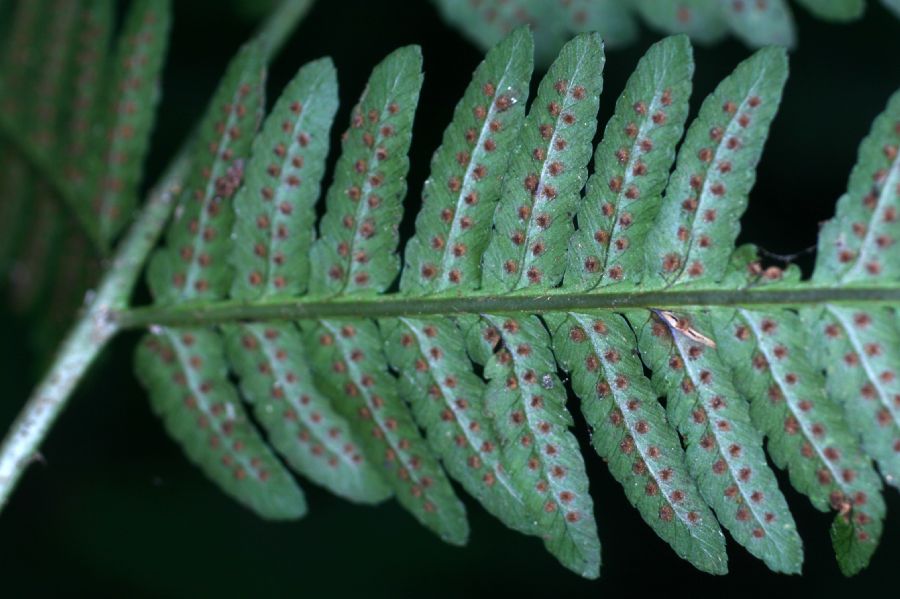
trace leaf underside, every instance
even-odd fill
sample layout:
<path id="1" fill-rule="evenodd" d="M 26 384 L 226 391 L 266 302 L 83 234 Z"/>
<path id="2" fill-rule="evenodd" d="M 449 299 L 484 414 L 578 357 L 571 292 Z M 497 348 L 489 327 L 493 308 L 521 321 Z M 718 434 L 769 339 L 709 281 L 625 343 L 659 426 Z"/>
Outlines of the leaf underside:
<path id="1" fill-rule="evenodd" d="M 434 155 L 412 236 L 401 250 L 400 232 L 414 119 L 423 80 L 421 51 L 402 47 L 377 65 L 351 114 L 336 166 L 322 193 L 332 124 L 338 106 L 337 77 L 330 59 L 315 60 L 299 69 L 264 120 L 264 48 L 250 43 L 232 61 L 200 124 L 187 177 L 163 243 L 153 254 L 146 279 L 160 314 L 298 304 L 364 306 L 358 314 L 311 313 L 298 320 L 225 317 L 211 325 L 161 319 L 138 344 L 135 369 L 170 434 L 215 484 L 262 517 L 291 520 L 306 514 L 305 498 L 291 471 L 351 501 L 373 505 L 393 497 L 420 522 L 449 543 L 464 544 L 470 534 L 461 489 L 509 527 L 541 540 L 562 565 L 588 578 L 600 575 L 600 537 L 583 454 L 572 428 L 578 408 L 592 431 L 591 443 L 646 523 L 681 557 L 707 573 L 727 572 L 724 532 L 776 572 L 800 572 L 802 543 L 766 455 L 818 509 L 835 512 L 831 533 L 839 567 L 848 576 L 866 567 L 877 545 L 885 516 L 882 480 L 895 487 L 900 479 L 900 325 L 894 304 L 828 300 L 830 290 L 896 289 L 900 260 L 893 244 L 900 234 L 900 93 L 874 122 L 833 219 L 822 228 L 815 272 L 806 282 L 795 269 L 762 268 L 752 247 L 734 248 L 739 225 L 788 72 L 784 50 L 766 47 L 743 62 L 704 101 L 694 121 L 687 123 L 694 65 L 688 36 L 669 37 L 648 49 L 615 105 L 600 102 L 605 47 L 598 33 L 582 33 L 564 45 L 568 32 L 603 28 L 611 45 L 632 39 L 638 14 L 652 26 L 712 41 L 730 31 L 752 43 L 791 43 L 793 28 L 787 4 L 685 0 L 680 7 L 573 1 L 565 4 L 564 21 L 534 35 L 516 24 L 515 3 L 500 3 L 495 22 L 485 18 L 485 4 L 464 4 L 484 20 L 474 38 L 495 44 L 473 75 Z M 96 218 L 89 238 L 108 245 L 132 216 L 152 122 L 168 27 L 168 3 L 134 2 L 117 36 L 112 5 L 101 1 L 61 7 L 44 21 L 47 2 L 21 4 L 10 31 L 11 46 L 23 48 L 45 28 L 60 42 L 3 57 L 3 82 L 77 100 L 46 124 L 46 110 L 4 92 L 2 105 L 45 158 L 65 165 L 62 177 Z M 30 218 L 41 235 L 25 240 L 0 235 L 0 267 L 7 269 L 25 241 L 25 263 L 41 263 L 54 254 L 56 278 L 67 281 L 86 240 L 49 242 L 65 224 L 49 190 L 8 147 L 3 147 L 2 222 Z M 665 297 L 718 289 L 775 294 L 818 288 L 826 299 L 797 305 L 667 305 Z M 592 310 L 575 299 L 652 292 L 660 305 Z M 855 19 L 860 2 L 803 2 L 826 19 Z M 63 300 L 34 280 L 16 289 L 25 304 L 43 293 L 44 307 Z M 483 309 L 433 311 L 434 304 L 451 299 L 490 299 Z M 561 309 L 504 309 L 523 298 L 552 298 Z M 549 67 L 529 102 L 534 54 Z M 374 307 L 389 299 L 403 300 L 410 311 L 386 316 Z M 598 112 L 612 114 L 595 149 Z M 550 3 L 532 3 L 533 16 L 551 15 Z"/>
<path id="2" fill-rule="evenodd" d="M 393 494 L 419 521 L 453 544 L 466 542 L 466 515 L 449 482 L 450 476 L 507 526 L 541 539 L 563 565 L 589 578 L 599 575 L 599 542 L 584 464 L 557 367 L 569 374 L 597 450 L 649 526 L 683 558 L 710 574 L 727 572 L 723 528 L 776 572 L 800 572 L 803 550 L 790 512 L 766 459 L 764 449 L 817 508 L 836 512 L 832 535 L 840 568 L 849 575 L 866 566 L 878 542 L 885 511 L 871 456 L 891 483 L 897 433 L 889 368 L 897 348 L 895 315 L 888 307 L 866 312 L 874 326 L 861 326 L 852 306 L 821 306 L 834 321 L 826 333 L 837 340 L 819 356 L 806 355 L 812 310 L 710 307 L 678 310 L 570 311 L 536 315 L 495 312 L 383 318 L 347 317 L 222 324 L 226 356 L 273 447 L 302 475 L 353 501 L 378 502 Z M 581 34 L 561 50 L 526 111 L 533 37 L 520 28 L 500 42 L 477 69 L 436 152 L 402 270 L 397 252 L 413 114 L 421 81 L 419 50 L 403 47 L 377 66 L 351 118 L 317 235 L 312 224 L 336 101 L 333 66 L 325 60 L 304 66 L 279 99 L 251 148 L 242 135 L 238 174 L 213 164 L 217 184 L 186 191 L 162 260 L 194 273 L 151 266 L 150 281 L 162 303 L 226 297 L 252 304 L 310 295 L 329 301 L 377 299 L 400 274 L 398 297 L 424 302 L 448 295 L 604 292 L 619 289 L 674 291 L 707 286 L 788 288 L 802 284 L 796 273 L 759 268 L 752 246 L 734 250 L 735 238 L 788 71 L 784 52 L 765 48 L 744 62 L 707 98 L 678 148 L 687 117 L 694 62 L 686 36 L 671 37 L 651 47 L 626 85 L 594 155 L 594 173 L 587 175 L 602 85 L 603 49 L 597 34 Z M 823 253 L 814 280 L 884 282 L 896 266 L 881 250 L 892 239 L 896 168 L 894 101 L 866 141 L 846 199 L 822 234 Z M 236 217 L 230 244 L 192 224 L 199 218 L 226 218 L 232 195 Z M 853 377 L 832 368 L 865 350 Z M 843 413 L 856 392 L 871 398 L 866 409 Z M 177 256 L 172 250 L 185 238 L 191 245 Z"/>

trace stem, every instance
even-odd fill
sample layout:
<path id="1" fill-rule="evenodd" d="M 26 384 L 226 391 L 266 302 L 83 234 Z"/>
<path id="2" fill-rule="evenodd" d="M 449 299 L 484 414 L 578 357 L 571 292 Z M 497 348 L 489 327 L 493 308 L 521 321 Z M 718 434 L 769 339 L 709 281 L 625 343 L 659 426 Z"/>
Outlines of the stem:
<path id="1" fill-rule="evenodd" d="M 192 145 L 190 138 L 178 153 L 158 183 L 150 193 L 145 205 L 134 224 L 119 245 L 111 263 L 85 313 L 74 326 L 61 346 L 49 371 L 28 400 L 0 446 L 0 510 L 5 505 L 17 482 L 34 458 L 41 443 L 89 367 L 110 340 L 121 328 L 112 315 L 126 308 L 133 288 L 172 211 L 183 180 L 190 167 L 189 152 Z M 311 4 L 313 0 L 284 0 L 262 26 L 258 35 L 266 40 L 269 57 L 279 50 Z M 8 137 L 33 168 L 50 183 L 63 199 L 75 209 L 80 204 L 39 153 L 21 142 L 6 123 L 0 122 L 0 137 Z"/>
<path id="2" fill-rule="evenodd" d="M 300 298 L 251 302 L 231 301 L 208 302 L 203 304 L 135 308 L 115 313 L 112 317 L 120 328 L 135 328 L 156 325 L 165 326 L 219 324 L 239 321 L 295 320 L 348 317 L 418 317 L 431 315 L 509 313 L 537 313 L 592 310 L 619 310 L 639 308 L 673 308 L 729 306 L 752 307 L 776 306 L 796 308 L 821 304 L 900 305 L 900 286 L 894 283 L 877 286 L 835 288 L 809 283 L 802 283 L 792 287 L 729 289 L 713 288 L 682 290 L 639 290 L 608 292 L 601 291 L 579 292 L 554 290 L 533 294 L 499 295 L 476 294 L 465 297 L 405 297 L 393 294 L 363 298 Z"/>
<path id="3" fill-rule="evenodd" d="M 102 280 L 95 296 L 90 302 L 86 312 L 76 324 L 62 345 L 49 371 L 34 392 L 13 424 L 0 449 L 0 509 L 4 505 L 19 479 L 36 454 L 38 447 L 66 403 L 68 398 L 99 353 L 120 328 L 110 316 L 113 311 L 124 308 L 147 256 L 154 246 L 169 215 L 183 177 L 187 171 L 188 161 L 183 156 L 174 162 L 150 197 L 145 208 L 120 245 L 112 264 Z"/>

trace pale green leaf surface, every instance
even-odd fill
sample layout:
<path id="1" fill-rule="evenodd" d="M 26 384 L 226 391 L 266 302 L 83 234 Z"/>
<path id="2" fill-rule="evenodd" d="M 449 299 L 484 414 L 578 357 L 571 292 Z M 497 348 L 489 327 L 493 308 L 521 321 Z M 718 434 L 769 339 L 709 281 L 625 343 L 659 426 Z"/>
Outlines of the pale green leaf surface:
<path id="1" fill-rule="evenodd" d="M 806 357 L 810 341 L 805 325 L 796 313 L 786 310 L 759 311 L 739 309 L 713 311 L 712 320 L 721 357 L 735 371 L 735 384 L 740 392 L 751 399 L 751 417 L 755 426 L 768 437 L 767 450 L 779 468 L 788 468 L 792 486 L 808 496 L 818 510 L 836 510 L 835 531 L 849 525 L 852 533 L 834 546 L 844 574 L 854 574 L 867 564 L 879 541 L 885 510 L 880 481 L 869 460 L 860 450 L 856 436 L 852 433 L 843 417 L 842 409 L 826 394 L 824 378 Z"/>
<path id="2" fill-rule="evenodd" d="M 583 459 L 576 438 L 569 430 L 574 421 L 565 407 L 566 391 L 556 372 L 549 335 L 537 316 L 517 316 L 485 315 L 468 329 L 469 344 L 480 348 L 473 348 L 478 360 L 485 362 L 484 375 L 487 379 L 486 408 L 495 423 L 501 443 L 502 462 L 511 482 L 521 495 L 527 512 L 534 519 L 548 549 L 563 565 L 585 577 L 595 578 L 599 575 L 600 546 Z"/>
<path id="3" fill-rule="evenodd" d="M 204 116 L 194 148 L 192 167 L 166 236 L 166 246 L 155 251 L 149 265 L 148 281 L 156 302 L 163 303 L 188 300 L 214 299 L 225 297 L 231 285 L 232 271 L 229 264 L 230 238 L 234 214 L 231 201 L 243 179 L 243 171 L 252 141 L 262 116 L 264 68 L 260 49 L 257 44 L 250 44 L 242 49 L 229 66 Z"/>
<path id="4" fill-rule="evenodd" d="M 506 292 L 524 288 L 547 288 L 558 284 L 564 272 L 566 243 L 574 228 L 572 217 L 586 179 L 602 83 L 601 75 L 605 60 L 601 40 L 597 34 L 581 34 L 566 45 L 541 82 L 520 134 L 503 182 L 502 195 L 493 218 L 494 230 L 484 257 L 482 285 L 485 290 Z"/>
<path id="5" fill-rule="evenodd" d="M 761 435 L 751 423 L 748 403 L 733 387 L 730 370 L 719 358 L 716 349 L 694 341 L 678 330 L 672 329 L 655 315 L 635 311 L 627 316 L 637 331 L 641 355 L 653 371 L 653 382 L 659 392 L 666 394 L 669 419 L 680 431 L 687 447 L 687 462 L 704 498 L 713 509 L 719 521 L 742 546 L 776 572 L 799 573 L 803 557 L 802 544 L 791 514 L 764 455 Z M 693 312 L 690 316 L 679 314 L 682 323 L 709 336 L 710 328 L 705 314 Z"/>
<path id="6" fill-rule="evenodd" d="M 473 78 L 456 108 L 452 122 L 445 131 L 442 143 L 432 158 L 430 175 L 422 191 L 422 206 L 416 220 L 416 232 L 407 245 L 400 287 L 402 292 L 413 295 L 478 288 L 481 280 L 481 261 L 490 233 L 491 219 L 500 196 L 501 184 L 522 124 L 532 69 L 533 42 L 527 29 L 520 27 L 489 53 L 473 74 Z"/>
<path id="7" fill-rule="evenodd" d="M 201 329 L 175 329 L 161 328 L 156 333 L 145 336 L 138 345 L 135 370 L 148 392 L 153 408 L 162 418 L 170 435 L 181 444 L 189 458 L 227 493 L 263 517 L 271 519 L 295 519 L 305 514 L 306 506 L 303 495 L 287 471 L 274 456 L 247 416 L 235 390 L 228 380 L 222 340 L 215 332 Z"/>
<path id="8" fill-rule="evenodd" d="M 416 421 L 425 430 L 430 447 L 441 459 L 447 472 L 490 512 L 510 527 L 526 533 L 535 533 L 531 520 L 525 512 L 521 493 L 511 481 L 502 461 L 500 443 L 494 424 L 485 407 L 486 384 L 474 372 L 467 356 L 461 332 L 452 319 L 404 319 L 381 322 L 385 340 L 385 349 L 391 364 L 400 374 L 398 389 L 410 405 Z"/>
<path id="9" fill-rule="evenodd" d="M 900 278 L 900 254 L 892 248 L 900 237 L 900 145 L 900 91 L 891 97 L 885 110 L 874 121 L 870 132 L 860 145 L 857 162 L 851 173 L 847 192 L 837 203 L 836 216 L 825 224 L 820 233 L 814 281 L 850 283 Z"/>
<path id="10" fill-rule="evenodd" d="M 689 128 L 679 153 L 676 168 L 666 189 L 664 200 L 645 248 L 646 266 L 645 274 L 649 284 L 655 286 L 716 281 L 724 275 L 740 226 L 739 222 L 755 179 L 755 172 L 770 125 L 776 113 L 787 74 L 786 52 L 779 48 L 765 48 L 744 61 L 705 99 L 697 117 Z"/>
<path id="11" fill-rule="evenodd" d="M 665 39 L 653 45 L 639 62 L 617 102 L 615 112 L 607 124 L 602 142 L 597 147 L 594 157 L 594 173 L 588 181 L 585 199 L 577 205 L 578 231 L 570 238 L 565 284 L 567 288 L 589 288 L 626 281 L 637 284 L 643 272 L 644 260 L 643 250 L 645 238 L 659 209 L 660 197 L 666 184 L 687 116 L 693 70 L 692 49 L 685 35 Z"/>
<path id="12" fill-rule="evenodd" d="M 900 380 L 897 376 L 897 366 L 900 362 L 900 330 L 895 311 L 889 308 L 867 308 L 826 304 L 823 309 L 806 309 L 803 316 L 812 329 L 817 348 L 817 365 L 827 371 L 827 392 L 844 407 L 847 421 L 862 441 L 866 452 L 876 460 L 882 475 L 889 484 L 900 487 L 900 401 Z M 860 145 L 857 162 L 851 174 L 847 193 L 838 200 L 836 216 L 824 225 L 820 235 L 813 281 L 838 284 L 864 284 L 897 279 L 900 274 L 900 258 L 894 248 L 900 234 L 900 91 L 889 100 L 886 110 L 875 119 L 870 132 Z"/>
<path id="13" fill-rule="evenodd" d="M 305 326 L 306 342 L 313 359 L 313 367 L 322 383 L 318 387 L 329 395 L 334 407 L 350 422 L 368 460 L 378 469 L 395 493 L 398 501 L 424 525 L 434 531 L 447 542 L 460 545 L 467 541 L 468 527 L 464 506 L 457 498 L 437 459 L 420 433 L 407 406 L 398 395 L 395 380 L 389 373 L 381 336 L 376 324 L 369 320 L 326 320 Z"/>
<path id="14" fill-rule="evenodd" d="M 518 29 L 491 51 L 477 68 L 432 160 L 432 172 L 424 187 L 422 207 L 416 219 L 416 231 L 406 247 L 406 263 L 400 285 L 401 293 L 416 295 L 476 288 L 481 281 L 481 258 L 488 239 L 493 211 L 500 194 L 501 177 L 522 123 L 532 67 L 533 42 L 527 29 Z M 523 511 L 521 496 L 508 480 L 501 463 L 498 438 L 483 403 L 484 383 L 473 371 L 455 321 L 448 319 L 402 319 L 381 321 L 390 365 L 400 373 L 399 389 L 419 425 L 426 430 L 429 443 L 450 474 L 489 511 L 511 527 L 526 532 L 534 527 Z"/>
<path id="15" fill-rule="evenodd" d="M 255 418 L 267 433 L 270 443 L 283 455 L 292 467 L 309 479 L 352 501 L 374 504 L 390 496 L 390 491 L 377 472 L 363 457 L 358 443 L 350 430 L 348 422 L 333 409 L 328 399 L 316 388 L 300 333 L 292 323 L 274 323 L 248 323 L 227 327 L 224 334 L 229 362 L 240 379 L 243 395 L 253 406 Z"/>
<path id="16" fill-rule="evenodd" d="M 581 399 L 581 408 L 592 431 L 592 444 L 624 489 L 627 497 L 651 528 L 681 557 L 689 561 L 699 569 L 714 574 L 727 573 L 727 559 L 724 537 L 714 516 L 702 498 L 688 470 L 677 433 L 670 425 L 638 358 L 632 351 L 636 344 L 634 334 L 620 315 L 569 313 L 564 316 L 556 314 L 544 316 L 551 324 L 554 351 L 561 365 L 572 377 L 572 388 Z"/>
<path id="17" fill-rule="evenodd" d="M 346 133 L 334 180 L 326 197 L 326 212 L 320 224 L 320 237 L 312 246 L 310 291 L 315 294 L 347 295 L 381 293 L 399 274 L 399 260 L 396 252 L 408 161 L 406 154 L 411 140 L 412 123 L 422 81 L 420 48 L 411 45 L 393 52 L 374 68 L 365 91 L 352 112 L 350 129 Z M 469 536 L 464 506 L 458 499 L 436 456 L 420 433 L 407 405 L 397 392 L 396 380 L 390 373 L 381 332 L 374 321 L 329 319 L 302 324 L 319 388 L 330 397 L 335 407 L 350 423 L 368 461 L 380 472 L 400 503 L 420 521 L 449 543 L 464 544 Z"/>
<path id="18" fill-rule="evenodd" d="M 231 290 L 231 297 L 247 300 L 268 297 L 296 296 L 306 291 L 309 275 L 309 252 L 314 232 L 315 202 L 318 198 L 328 150 L 328 136 L 338 103 L 336 74 L 330 59 L 321 59 L 303 66 L 286 87 L 253 143 L 252 156 L 244 169 L 244 183 L 234 200 L 235 220 L 230 258 L 235 270 Z"/>
<path id="19" fill-rule="evenodd" d="M 406 188 L 406 176 L 409 164 L 407 153 L 411 140 L 413 119 L 422 82 L 421 51 L 417 46 L 409 46 L 395 51 L 375 67 L 359 102 L 352 112 L 351 123 L 342 143 L 342 152 L 335 168 L 335 176 L 326 196 L 326 213 L 319 226 L 320 238 L 313 244 L 311 258 L 315 267 L 311 271 L 310 291 L 315 294 L 331 295 L 382 292 L 397 278 L 401 263 L 396 252 L 399 238 L 398 230 Z"/>
<path id="20" fill-rule="evenodd" d="M 848 423 L 861 439 L 866 452 L 876 460 L 882 475 L 887 483 L 900 489 L 900 401 L 900 380 L 897 376 L 897 366 L 900 362 L 900 335 L 895 313 L 887 309 L 867 309 L 830 305 L 822 310 L 809 310 L 804 315 L 812 329 L 813 345 L 821 348 L 819 365 L 826 370 L 828 394 L 842 405 Z"/>

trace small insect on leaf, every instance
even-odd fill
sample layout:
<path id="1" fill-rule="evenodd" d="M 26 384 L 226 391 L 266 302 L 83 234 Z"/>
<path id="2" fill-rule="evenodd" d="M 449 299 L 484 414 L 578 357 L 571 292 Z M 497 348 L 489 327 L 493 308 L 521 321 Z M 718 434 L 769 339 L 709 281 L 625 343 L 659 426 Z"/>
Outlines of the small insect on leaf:
<path id="1" fill-rule="evenodd" d="M 691 326 L 689 321 L 679 317 L 673 312 L 667 310 L 651 309 L 651 311 L 669 328 L 673 335 L 676 331 L 692 340 L 708 347 L 715 348 L 717 343 L 698 331 Z"/>

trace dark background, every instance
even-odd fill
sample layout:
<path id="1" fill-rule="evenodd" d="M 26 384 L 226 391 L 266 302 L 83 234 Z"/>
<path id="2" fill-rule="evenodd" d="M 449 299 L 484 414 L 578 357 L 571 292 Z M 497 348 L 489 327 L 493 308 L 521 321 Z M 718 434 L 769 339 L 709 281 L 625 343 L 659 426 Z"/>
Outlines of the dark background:
<path id="1" fill-rule="evenodd" d="M 473 535 L 466 549 L 445 545 L 392 502 L 375 508 L 345 504 L 311 484 L 304 484 L 311 511 L 301 522 L 276 524 L 263 522 L 216 490 L 164 433 L 130 371 L 135 334 L 116 339 L 74 397 L 42 449 L 47 464 L 32 467 L 0 518 L 0 583 L 5 594 L 175 597 L 214 594 L 225 596 L 304 596 L 364 594 L 371 596 L 461 595 L 635 594 L 660 590 L 669 595 L 704 592 L 734 595 L 807 591 L 828 595 L 871 592 L 890 586 L 900 554 L 900 496 L 894 488 L 886 491 L 889 514 L 880 548 L 867 571 L 850 580 L 840 576 L 827 535 L 831 516 L 817 512 L 779 476 L 806 545 L 804 576 L 776 576 L 734 543 L 729 543 L 730 575 L 716 578 L 695 571 L 648 529 L 590 447 L 584 421 L 577 423 L 589 472 L 603 550 L 602 579 L 588 582 L 561 568 L 536 540 L 507 530 L 466 497 Z M 773 252 L 792 253 L 814 244 L 819 223 L 831 215 L 855 159 L 857 145 L 900 82 L 900 22 L 872 0 L 864 20 L 850 25 L 834 25 L 813 19 L 798 8 L 799 49 L 791 55 L 791 77 L 758 174 L 740 241 L 752 241 Z M 406 227 L 411 224 L 430 157 L 482 53 L 440 20 L 432 4 L 423 0 L 320 0 L 273 65 L 269 80 L 271 98 L 302 63 L 325 54 L 334 57 L 339 73 L 342 103 L 334 139 L 347 124 L 349 111 L 374 64 L 395 47 L 416 42 L 424 48 L 426 78 L 415 126 Z M 164 94 L 147 171 L 152 182 L 202 109 L 229 57 L 254 30 L 254 22 L 212 1 L 179 1 L 164 81 Z M 39 375 L 38 360 L 24 345 L 27 324 L 0 310 L 1 429 L 12 420 Z M 750 51 L 734 40 L 696 50 L 695 106 Z M 603 125 L 636 60 L 659 35 L 645 30 L 641 40 L 626 50 L 609 50 L 600 120 Z M 810 256 L 799 261 L 809 272 Z"/>

